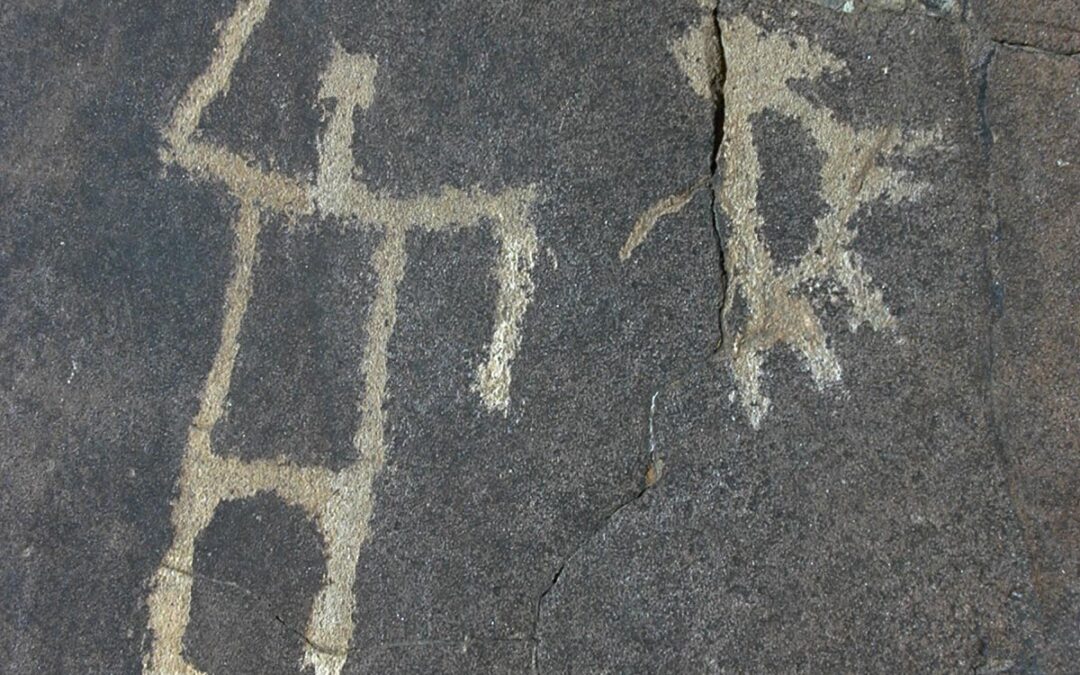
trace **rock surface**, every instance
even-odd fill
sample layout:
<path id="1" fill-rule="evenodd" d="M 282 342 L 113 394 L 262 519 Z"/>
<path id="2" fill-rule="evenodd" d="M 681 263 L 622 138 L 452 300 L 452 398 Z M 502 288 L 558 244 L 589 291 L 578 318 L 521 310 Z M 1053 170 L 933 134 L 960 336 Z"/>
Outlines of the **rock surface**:
<path id="1" fill-rule="evenodd" d="M 1080 51 L 1080 35 L 1077 5 L 1069 0 L 987 0 L 973 4 L 981 25 L 997 40 L 1018 47 L 1024 47 L 1076 56 Z"/>
<path id="2" fill-rule="evenodd" d="M 1069 672 L 1080 659 L 1080 504 L 1077 209 L 1080 11 L 1067 2 L 800 2 L 529 2 L 176 1 L 12 4 L 0 9 L 0 424 L 0 662 L 5 672 L 205 672 L 209 673 L 882 671 Z"/>
<path id="3" fill-rule="evenodd" d="M 1048 631 L 1037 638 L 1045 655 L 1043 666 L 1047 671 L 1068 672 L 1080 661 L 1077 610 L 1080 601 L 1080 504 L 1077 487 L 1080 465 L 1074 421 L 1080 413 L 1080 396 L 1075 388 L 1080 376 L 1077 362 L 1080 270 L 1073 252 L 1080 243 L 1080 224 L 1075 201 L 1080 187 L 1080 142 L 1075 131 L 1080 125 L 1080 60 L 1005 46 L 996 51 L 987 68 L 986 123 L 989 131 L 995 225 L 992 253 L 994 265 L 993 411 L 1009 487 L 1023 525 L 1039 616 Z"/>

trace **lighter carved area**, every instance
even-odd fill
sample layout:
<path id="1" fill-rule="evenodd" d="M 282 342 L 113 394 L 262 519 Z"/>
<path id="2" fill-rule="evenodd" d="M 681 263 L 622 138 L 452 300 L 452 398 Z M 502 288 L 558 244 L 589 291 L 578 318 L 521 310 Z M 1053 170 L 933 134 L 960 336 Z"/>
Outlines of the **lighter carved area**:
<path id="1" fill-rule="evenodd" d="M 846 64 L 801 36 L 779 33 L 767 34 L 745 16 L 719 22 L 724 49 L 723 138 L 718 154 L 724 175 L 715 188 L 716 203 L 730 221 L 730 234 L 722 246 L 727 282 L 721 320 L 738 397 L 752 427 L 759 428 L 771 405 L 762 385 L 765 356 L 772 348 L 785 347 L 797 354 L 818 387 L 841 380 L 841 367 L 808 295 L 811 288 L 826 287 L 836 300 L 849 306 L 848 324 L 852 332 L 865 324 L 875 331 L 896 330 L 896 321 L 852 246 L 857 233 L 849 224 L 859 207 L 882 198 L 890 203 L 917 198 L 926 186 L 913 180 L 908 172 L 880 163 L 887 155 L 910 155 L 924 150 L 939 141 L 937 133 L 919 131 L 904 134 L 896 127 L 856 129 L 795 92 L 788 83 L 843 70 Z M 783 268 L 773 261 L 763 234 L 765 224 L 757 206 L 762 171 L 752 132 L 751 116 L 768 109 L 801 122 L 826 156 L 820 174 L 820 196 L 829 208 L 814 221 L 815 239 L 795 264 Z M 677 195 L 663 198 L 635 227 L 623 248 L 626 257 L 649 233 L 658 217 L 675 211 L 658 205 L 685 205 L 685 201 Z M 694 91 L 701 94 L 700 60 L 686 59 L 674 51 Z M 730 310 L 740 298 L 748 309 L 745 323 L 732 333 Z M 704 29 L 692 29 L 682 40 L 703 40 Z M 682 53 L 705 53 L 704 48 L 683 47 Z"/>
<path id="2" fill-rule="evenodd" d="M 175 537 L 154 576 L 148 603 L 152 643 L 143 665 L 148 673 L 198 673 L 183 656 L 183 640 L 190 616 L 195 541 L 222 502 L 270 491 L 290 505 L 299 506 L 315 521 L 326 546 L 328 571 L 313 605 L 306 632 L 305 662 L 319 675 L 337 675 L 345 665 L 353 632 L 354 587 L 360 550 L 369 537 L 374 504 L 372 484 L 386 461 L 384 397 L 388 379 L 387 348 L 397 319 L 397 290 L 405 271 L 407 234 L 412 228 L 446 232 L 488 225 L 500 247 L 492 271 L 499 285 L 488 360 L 477 369 L 476 388 L 485 407 L 506 413 L 509 402 L 512 363 L 521 340 L 521 325 L 533 291 L 531 276 L 538 239 L 528 219 L 536 194 L 532 186 L 493 193 L 444 187 L 435 194 L 402 199 L 374 192 L 359 180 L 360 171 L 352 156 L 354 110 L 365 110 L 375 101 L 377 64 L 371 56 L 350 54 L 337 46 L 320 80 L 320 98 L 336 102 L 324 136 L 319 142 L 319 166 L 314 184 L 261 168 L 241 155 L 198 139 L 197 128 L 206 105 L 227 92 L 230 78 L 249 38 L 266 14 L 270 0 L 242 0 L 223 26 L 209 68 L 190 85 L 163 134 L 166 144 L 161 153 L 164 162 L 178 165 L 194 176 L 223 185 L 239 204 L 233 230 L 232 274 L 226 289 L 220 342 L 202 393 L 199 410 L 190 426 L 172 518 Z M 361 421 L 353 439 L 358 460 L 339 471 L 295 465 L 284 459 L 245 461 L 213 453 L 212 431 L 221 417 L 240 345 L 239 336 L 252 292 L 260 230 L 268 213 L 294 218 L 315 213 L 337 218 L 343 226 L 372 228 L 383 234 L 371 260 L 378 280 L 366 320 L 367 341 L 359 365 L 365 384 L 358 406 Z"/>

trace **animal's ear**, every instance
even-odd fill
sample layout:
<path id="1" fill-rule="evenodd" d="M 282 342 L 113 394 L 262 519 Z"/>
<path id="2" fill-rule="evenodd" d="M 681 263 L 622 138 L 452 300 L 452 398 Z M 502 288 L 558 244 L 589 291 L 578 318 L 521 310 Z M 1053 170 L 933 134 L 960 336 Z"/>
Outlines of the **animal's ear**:
<path id="1" fill-rule="evenodd" d="M 320 78 L 320 86 L 319 95 L 321 99 L 333 98 L 338 100 L 339 104 L 346 105 L 351 109 L 357 107 L 365 109 L 371 105 L 374 97 L 374 82 L 377 69 L 377 61 L 373 56 L 366 54 L 351 54 L 335 41 L 330 61 Z"/>

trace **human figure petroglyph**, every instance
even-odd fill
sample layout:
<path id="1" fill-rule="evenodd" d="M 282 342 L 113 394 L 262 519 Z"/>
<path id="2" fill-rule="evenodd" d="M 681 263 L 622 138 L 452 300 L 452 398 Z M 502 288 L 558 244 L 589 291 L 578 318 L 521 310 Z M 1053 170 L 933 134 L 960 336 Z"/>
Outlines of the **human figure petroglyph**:
<path id="1" fill-rule="evenodd" d="M 196 537 L 207 527 L 220 503 L 270 491 L 287 504 L 299 506 L 315 521 L 326 546 L 328 572 L 314 602 L 306 630 L 305 662 L 319 675 L 340 674 L 347 657 L 353 630 L 354 586 L 360 549 L 368 538 L 373 506 L 372 485 L 386 459 L 384 397 L 388 379 L 387 348 L 396 321 L 397 289 L 405 270 L 407 234 L 412 229 L 448 232 L 487 224 L 500 247 L 493 271 L 499 285 L 492 338 L 486 359 L 476 374 L 475 388 L 486 409 L 505 413 L 508 408 L 511 366 L 521 339 L 521 323 L 532 293 L 531 273 L 538 241 L 527 216 L 536 196 L 532 186 L 493 193 L 444 187 L 437 194 L 401 199 L 375 192 L 359 179 L 360 169 L 352 158 L 354 110 L 366 110 L 375 100 L 377 63 L 373 56 L 348 53 L 337 45 L 320 79 L 320 98 L 332 104 L 332 112 L 319 146 L 319 165 L 314 184 L 259 167 L 235 152 L 199 139 L 197 128 L 205 106 L 225 91 L 246 43 L 266 13 L 270 0 L 242 0 L 221 29 L 219 42 L 207 70 L 191 84 L 164 132 L 163 161 L 180 166 L 196 177 L 223 185 L 239 204 L 233 223 L 232 275 L 227 285 L 220 343 L 204 386 L 199 410 L 190 425 L 172 517 L 174 539 L 154 576 L 148 603 L 152 643 L 143 665 L 148 672 L 198 673 L 184 658 L 182 644 L 191 609 L 192 569 Z M 365 386 L 358 405 L 361 421 L 353 439 L 358 459 L 338 472 L 317 466 L 300 466 L 281 459 L 246 461 L 213 453 L 211 433 L 222 415 L 240 342 L 239 336 L 253 288 L 260 229 L 270 213 L 293 217 L 316 214 L 336 218 L 345 226 L 377 229 L 383 236 L 372 256 L 378 282 L 366 319 L 367 341 L 360 366 Z"/>
<path id="2" fill-rule="evenodd" d="M 866 324 L 876 331 L 896 329 L 896 321 L 852 247 L 856 234 L 849 224 L 859 207 L 883 199 L 891 203 L 918 196 L 925 186 L 913 180 L 908 172 L 881 164 L 881 157 L 898 154 L 909 155 L 925 149 L 937 140 L 937 134 L 920 131 L 904 135 L 895 127 L 856 129 L 794 91 L 788 83 L 843 70 L 844 62 L 800 36 L 765 32 L 745 16 L 719 21 L 719 35 L 709 29 L 710 16 L 704 16 L 700 27 L 693 27 L 671 47 L 696 92 L 706 98 L 708 77 L 701 69 L 714 62 L 723 64 L 723 139 L 717 155 L 723 176 L 713 188 L 716 202 L 730 221 L 730 233 L 722 247 L 727 281 L 721 322 L 739 399 L 752 426 L 758 429 L 771 404 L 761 385 L 765 355 L 775 347 L 786 346 L 798 355 L 819 387 L 841 380 L 841 367 L 805 289 L 823 285 L 839 291 L 850 307 L 848 324 L 853 331 Z M 820 196 L 829 208 L 814 220 L 815 236 L 796 264 L 782 268 L 775 262 L 764 237 L 764 221 L 757 205 L 762 171 L 752 132 L 752 117 L 769 109 L 800 122 L 824 152 Z M 640 217 L 619 254 L 626 261 L 660 218 L 684 207 L 702 182 L 681 193 L 663 198 Z M 732 331 L 730 311 L 738 298 L 746 304 L 746 322 Z M 708 58 L 722 37 L 726 58 Z M 716 40 L 716 45 L 694 45 L 703 40 Z"/>

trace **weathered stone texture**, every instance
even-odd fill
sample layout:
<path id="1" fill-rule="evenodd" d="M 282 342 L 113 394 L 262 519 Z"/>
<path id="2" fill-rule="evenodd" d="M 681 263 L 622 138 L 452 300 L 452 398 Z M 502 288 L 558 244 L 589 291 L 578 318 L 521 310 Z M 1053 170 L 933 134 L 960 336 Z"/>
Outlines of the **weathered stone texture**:
<path id="1" fill-rule="evenodd" d="M 1041 665 L 1050 672 L 1067 672 L 1080 662 L 1080 430 L 1080 260 L 1080 214 L 1077 207 L 1080 183 L 1080 60 L 1005 47 L 997 49 L 987 71 L 986 121 L 991 137 L 991 192 L 996 221 L 992 250 L 995 269 L 993 356 L 994 415 L 1009 472 L 1009 489 L 1023 523 L 1038 611 L 1048 630 L 1041 640 L 1046 658 Z"/>
<path id="2" fill-rule="evenodd" d="M 1023 46 L 1074 55 L 1080 53 L 1080 11 L 1075 0 L 971 0 L 973 12 L 978 23 L 996 40 Z"/>
<path id="3" fill-rule="evenodd" d="M 1080 661 L 1080 395 L 1080 222 L 1080 73 L 1075 2 L 895 0 L 597 2 L 276 0 L 16 2 L 0 8 L 0 671 L 16 673 L 177 671 L 183 663 L 210 673 L 340 672 L 825 672 L 940 671 L 1070 673 Z M 356 565 L 333 565 L 331 534 L 350 534 Z M 356 570 L 343 596 L 319 606 L 329 577 Z M 336 480 L 356 465 L 364 481 Z"/>

